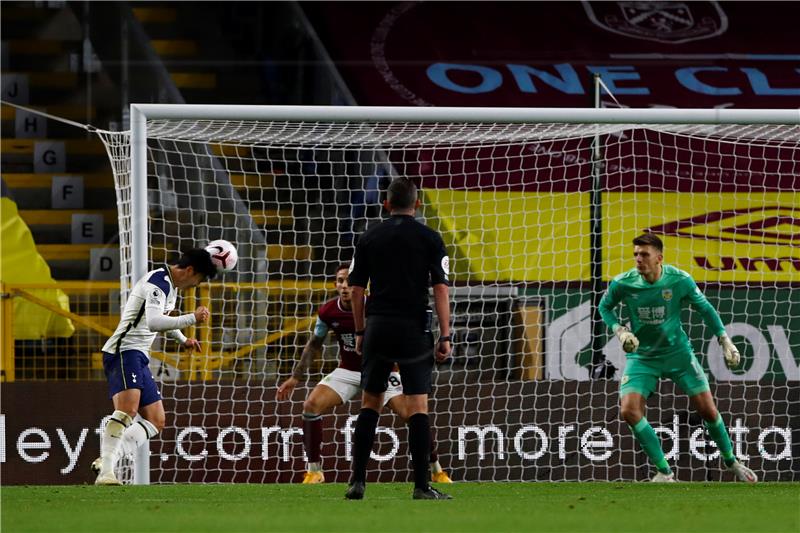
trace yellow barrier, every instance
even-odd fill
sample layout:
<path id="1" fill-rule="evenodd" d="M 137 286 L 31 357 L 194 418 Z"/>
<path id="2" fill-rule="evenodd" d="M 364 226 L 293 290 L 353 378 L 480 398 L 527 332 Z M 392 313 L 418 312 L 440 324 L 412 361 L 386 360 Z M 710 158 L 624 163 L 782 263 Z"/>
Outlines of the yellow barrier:
<path id="1" fill-rule="evenodd" d="M 0 284 L 0 296 L 1 300 L 0 309 L 2 316 L 0 316 L 0 334 L 2 337 L 2 353 L 0 356 L 0 379 L 3 381 L 13 381 L 15 376 L 14 346 L 13 325 L 13 300 L 11 294 L 7 292 L 5 284 Z"/>
<path id="2" fill-rule="evenodd" d="M 114 296 L 119 293 L 119 282 L 68 281 L 49 283 L 5 283 L 0 286 L 0 325 L 2 338 L 0 360 L 0 380 L 8 382 L 16 380 L 36 380 L 103 379 L 102 365 L 98 356 L 100 347 L 112 333 L 119 319 Z M 151 352 L 151 357 L 179 370 L 185 380 L 210 380 L 215 378 L 215 373 L 233 366 L 237 360 L 251 355 L 255 349 L 276 346 L 285 337 L 308 331 L 314 320 L 314 316 L 299 316 L 283 317 L 278 330 L 269 332 L 261 339 L 230 351 L 222 351 L 223 315 L 215 328 L 209 322 L 189 328 L 185 333 L 201 342 L 201 351 L 191 354 Z M 67 354 L 50 355 L 51 360 L 38 360 L 16 345 L 13 333 L 15 299 L 22 299 L 70 320 L 77 327 Z M 262 291 L 278 297 L 272 302 L 301 304 L 305 306 L 315 305 L 327 297 L 331 288 L 330 283 L 304 280 L 272 281 L 260 283 L 211 283 L 183 293 L 183 301 L 208 307 L 213 312 L 215 304 L 225 311 L 218 298 L 219 292 Z M 31 292 L 36 289 L 60 289 L 71 298 L 70 312 L 42 299 Z M 297 302 L 297 295 L 308 295 Z"/>

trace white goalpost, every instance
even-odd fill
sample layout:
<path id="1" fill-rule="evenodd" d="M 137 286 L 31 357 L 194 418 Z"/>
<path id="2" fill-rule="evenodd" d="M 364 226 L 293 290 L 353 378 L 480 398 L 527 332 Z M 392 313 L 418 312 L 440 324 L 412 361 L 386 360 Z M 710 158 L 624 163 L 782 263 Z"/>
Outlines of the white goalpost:
<path id="1" fill-rule="evenodd" d="M 168 427 L 136 458 L 127 458 L 124 477 L 135 482 L 297 482 L 305 471 L 301 412 L 306 393 L 337 365 L 336 343 L 328 338 L 323 358 L 312 367 L 306 387 L 298 387 L 290 401 L 275 401 L 276 385 L 286 378 L 308 339 L 318 306 L 336 296 L 332 279 L 335 266 L 349 262 L 358 234 L 382 218 L 378 200 L 392 176 L 409 176 L 421 187 L 422 220 L 442 233 L 451 258 L 454 353 L 450 362 L 437 366 L 430 408 L 441 463 L 455 481 L 645 480 L 652 469 L 619 417 L 617 392 L 625 358 L 619 343 L 600 321 L 595 309 L 610 278 L 633 267 L 631 239 L 647 231 L 657 234 L 665 243 L 665 262 L 689 272 L 718 311 L 744 358 L 740 369 L 727 370 L 718 344 L 697 313 L 686 311 L 683 321 L 731 435 L 736 455 L 766 481 L 800 481 L 800 110 L 716 109 L 568 109 L 178 105 L 132 104 L 130 132 L 100 132 L 113 165 L 119 214 L 122 303 L 134 281 L 184 250 L 223 237 L 238 246 L 237 270 L 184 295 L 179 303 L 184 312 L 206 304 L 211 310 L 211 322 L 186 332 L 202 341 L 202 353 L 184 354 L 164 338 L 154 345 L 151 366 L 164 398 Z M 664 451 L 681 481 L 727 479 L 716 449 L 682 391 L 666 381 L 649 401 L 647 416 L 661 438 Z M 410 479 L 405 427 L 391 413 L 382 414 L 368 479 L 401 482 Z M 347 481 L 356 401 L 324 417 L 322 462 L 328 481 Z"/>

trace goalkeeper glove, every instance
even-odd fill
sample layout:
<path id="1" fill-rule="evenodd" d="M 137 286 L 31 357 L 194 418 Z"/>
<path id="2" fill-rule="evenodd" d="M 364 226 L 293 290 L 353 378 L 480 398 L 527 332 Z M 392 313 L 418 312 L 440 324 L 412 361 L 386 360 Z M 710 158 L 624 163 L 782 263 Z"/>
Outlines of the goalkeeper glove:
<path id="1" fill-rule="evenodd" d="M 718 339 L 723 351 L 723 353 L 726 365 L 729 369 L 734 369 L 740 364 L 740 353 L 729 337 L 725 333 L 718 338 Z"/>
<path id="2" fill-rule="evenodd" d="M 635 335 L 626 327 L 618 324 L 614 329 L 615 334 L 621 342 L 623 349 L 626 353 L 631 353 L 636 351 L 639 346 L 639 341 Z"/>

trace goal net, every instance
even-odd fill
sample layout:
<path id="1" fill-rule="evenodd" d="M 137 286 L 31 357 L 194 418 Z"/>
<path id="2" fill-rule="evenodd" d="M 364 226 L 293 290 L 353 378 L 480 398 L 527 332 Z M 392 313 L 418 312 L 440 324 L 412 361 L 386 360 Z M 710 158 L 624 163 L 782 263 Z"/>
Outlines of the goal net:
<path id="1" fill-rule="evenodd" d="M 665 262 L 689 272 L 717 310 L 743 357 L 740 369 L 726 369 L 719 344 L 696 312 L 686 309 L 682 320 L 731 435 L 736 455 L 765 480 L 800 480 L 800 176 L 800 115 L 796 112 L 640 110 L 521 110 L 330 109 L 203 106 L 134 106 L 134 133 L 102 133 L 114 166 L 119 210 L 122 295 L 144 273 L 178 257 L 178 252 L 222 237 L 236 244 L 240 259 L 235 271 L 181 296 L 183 313 L 203 304 L 211 308 L 211 322 L 185 332 L 201 340 L 203 351 L 188 355 L 163 338 L 153 347 L 152 370 L 160 384 L 167 414 L 167 429 L 150 444 L 150 482 L 298 482 L 305 470 L 301 414 L 306 394 L 338 364 L 336 342 L 329 337 L 322 357 L 289 401 L 275 401 L 276 386 L 288 377 L 311 333 L 318 306 L 336 296 L 332 275 L 337 265 L 350 261 L 358 235 L 385 216 L 379 205 L 390 178 L 407 175 L 421 187 L 420 219 L 442 234 L 451 258 L 454 350 L 451 361 L 436 366 L 430 406 L 440 462 L 455 481 L 646 480 L 654 471 L 618 414 L 618 388 L 626 358 L 617 340 L 598 319 L 595 308 L 610 279 L 634 267 L 631 239 L 647 231 L 665 242 Z M 667 380 L 649 400 L 647 414 L 680 481 L 731 479 L 720 464 L 719 453 L 684 394 Z M 369 480 L 409 481 L 407 431 L 400 419 L 384 411 L 369 468 Z M 358 400 L 324 416 L 322 463 L 328 481 L 347 481 Z"/>

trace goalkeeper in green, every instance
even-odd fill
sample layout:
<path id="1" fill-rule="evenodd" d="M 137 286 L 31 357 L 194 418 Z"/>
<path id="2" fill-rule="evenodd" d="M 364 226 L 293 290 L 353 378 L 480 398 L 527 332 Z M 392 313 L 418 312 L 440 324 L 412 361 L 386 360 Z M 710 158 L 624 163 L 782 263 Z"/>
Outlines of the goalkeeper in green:
<path id="1" fill-rule="evenodd" d="M 740 354 L 728 336 L 718 314 L 702 293 L 688 273 L 670 265 L 663 264 L 663 242 L 653 234 L 645 234 L 633 239 L 636 268 L 619 275 L 612 280 L 599 306 L 599 311 L 605 323 L 615 332 L 628 356 L 621 382 L 619 395 L 621 416 L 631 429 L 636 439 L 657 469 L 653 482 L 674 482 L 675 478 L 662 450 L 660 440 L 645 416 L 646 400 L 657 389 L 659 378 L 671 378 L 690 398 L 691 404 L 699 413 L 710 436 L 716 443 L 725 466 L 741 481 L 756 482 L 758 478 L 753 471 L 737 461 L 733 452 L 730 438 L 710 392 L 708 380 L 694 354 L 689 340 L 681 325 L 680 317 L 683 304 L 688 303 L 699 313 L 718 338 L 728 367 L 735 368 L 740 363 Z M 631 328 L 622 325 L 614 310 L 622 302 L 628 308 Z"/>

